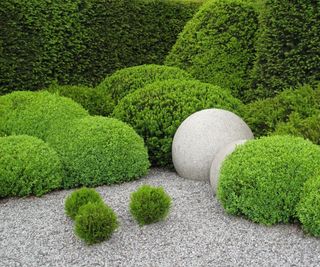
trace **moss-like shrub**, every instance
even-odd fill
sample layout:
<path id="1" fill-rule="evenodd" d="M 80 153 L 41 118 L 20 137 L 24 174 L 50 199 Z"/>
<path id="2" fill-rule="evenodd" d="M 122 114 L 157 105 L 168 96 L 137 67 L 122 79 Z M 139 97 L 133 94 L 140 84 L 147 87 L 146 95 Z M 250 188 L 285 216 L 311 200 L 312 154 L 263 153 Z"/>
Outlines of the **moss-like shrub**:
<path id="1" fill-rule="evenodd" d="M 301 199 L 297 207 L 297 214 L 299 219 L 302 224 L 304 230 L 308 233 L 315 236 L 320 236 L 320 179 L 319 175 L 310 179 L 305 183 L 303 191 L 301 195 Z"/>
<path id="2" fill-rule="evenodd" d="M 0 97 L 0 130 L 8 135 L 13 134 L 25 134 L 46 140 L 48 133 L 54 129 L 59 124 L 68 124 L 70 120 L 87 116 L 88 114 L 81 106 L 70 99 L 51 94 L 48 92 L 34 92 L 15 92 Z"/>
<path id="3" fill-rule="evenodd" d="M 148 84 L 158 81 L 172 79 L 184 79 L 182 80 L 192 79 L 191 75 L 184 71 L 178 68 L 158 65 L 149 64 L 151 65 L 145 65 L 132 67 L 120 70 L 116 72 L 112 75 L 107 78 L 96 88 L 111 95 L 117 104 L 124 96 L 140 88 L 144 87 Z"/>
<path id="4" fill-rule="evenodd" d="M 81 207 L 80 208 L 78 214 L 75 219 L 75 232 L 77 236 L 85 241 L 89 245 L 96 243 L 101 242 L 110 238 L 119 225 L 118 221 L 117 216 L 113 210 L 108 206 L 101 202 L 97 202 L 95 203 L 89 203 Z"/>
<path id="5" fill-rule="evenodd" d="M 129 208 L 130 206 L 130 211 L 135 220 L 139 223 L 140 226 L 157 222 L 166 218 L 169 212 L 171 204 L 171 199 L 169 195 L 160 187 L 154 187 L 147 185 L 143 185 L 135 192 L 131 193 L 130 203 Z"/>
<path id="6" fill-rule="evenodd" d="M 64 86 L 55 85 L 51 86 L 46 90 L 52 93 L 55 93 L 61 96 L 70 98 L 81 105 L 92 115 L 96 115 L 107 116 L 113 111 L 115 105 L 112 97 L 105 92 L 103 92 L 100 90 L 96 90 L 93 88 L 82 86 L 72 86 L 68 85 Z"/>
<path id="7" fill-rule="evenodd" d="M 23 196 L 33 195 L 40 196 L 50 191 L 60 187 L 63 174 L 62 169 L 62 165 L 56 152 L 41 140 L 35 137 L 22 135 L 16 136 L 0 137 L 0 197 Z"/>
<path id="8" fill-rule="evenodd" d="M 170 53 L 166 59 L 166 64 L 179 67 L 186 70 L 196 78 L 202 81 L 211 83 L 226 88 L 230 88 L 234 96 L 245 99 L 245 91 L 248 87 L 249 83 L 248 77 L 253 65 L 255 54 L 254 44 L 256 31 L 258 27 L 258 14 L 248 1 L 234 0 L 212 0 L 204 4 L 198 12 L 187 24 Z"/>
<path id="9" fill-rule="evenodd" d="M 52 131 L 48 142 L 54 147 L 59 154 L 66 170 L 67 175 L 63 182 L 63 187 L 68 188 L 76 187 L 81 185 L 90 187 L 105 184 L 119 183 L 132 180 L 146 174 L 149 166 L 147 150 L 144 146 L 143 139 L 137 135 L 133 129 L 124 123 L 115 119 L 96 116 L 97 117 L 88 117 L 70 122 L 69 125 L 64 125 L 63 131 L 57 126 L 56 131 Z"/>
<path id="10" fill-rule="evenodd" d="M 113 112 L 113 116 L 129 124 L 143 137 L 148 148 L 150 159 L 153 165 L 162 166 L 172 166 L 171 151 L 173 136 L 183 120 L 193 113 L 200 110 L 208 108 L 220 108 L 236 112 L 242 105 L 240 101 L 232 97 L 228 91 L 216 86 L 196 81 L 186 81 L 168 80 L 153 83 L 128 95 L 121 100 Z"/>
<path id="11" fill-rule="evenodd" d="M 286 223 L 296 218 L 296 206 L 299 201 L 304 182 L 315 175 L 319 171 L 320 165 L 320 147 L 310 142 L 299 137 L 285 136 L 273 136 L 269 137 L 263 137 L 257 140 L 248 141 L 244 145 L 240 146 L 230 155 L 227 158 L 222 165 L 218 187 L 218 197 L 226 211 L 231 214 L 238 215 L 243 215 L 253 221 L 269 225 L 282 222 Z"/>
<path id="12" fill-rule="evenodd" d="M 309 117 L 305 119 L 301 119 L 300 115 L 295 113 L 291 115 L 288 122 L 286 123 L 280 123 L 278 124 L 274 133 L 276 135 L 286 135 L 290 134 L 291 135 L 303 137 L 310 140 L 311 141 L 316 144 L 320 145 L 320 110 L 319 113 L 313 116 Z"/>
<path id="13" fill-rule="evenodd" d="M 241 113 L 244 119 L 248 124 L 256 137 L 267 135 L 273 133 L 280 122 L 287 122 L 292 113 L 297 113 L 303 119 L 312 116 L 320 111 L 320 85 L 314 88 L 308 85 L 305 85 L 296 90 L 288 89 L 282 92 L 275 97 L 256 101 L 244 106 L 244 109 Z"/>
<path id="14" fill-rule="evenodd" d="M 312 83 L 320 80 L 320 62 L 319 58 L 320 54 L 319 49 L 320 37 L 319 33 L 320 23 L 320 2 L 317 0 L 265 0 L 265 6 L 262 13 L 261 12 L 259 31 L 256 48 L 257 52 L 253 76 L 254 81 L 252 93 L 256 97 L 270 97 L 289 87 L 295 87 L 305 83 Z"/>
<path id="15" fill-rule="evenodd" d="M 65 209 L 66 213 L 70 218 L 74 220 L 79 211 L 80 208 L 90 202 L 93 203 L 99 202 L 103 202 L 103 201 L 99 193 L 93 189 L 89 189 L 89 188 L 84 187 L 82 188 L 77 190 L 70 194 L 67 198 L 65 202 Z"/>

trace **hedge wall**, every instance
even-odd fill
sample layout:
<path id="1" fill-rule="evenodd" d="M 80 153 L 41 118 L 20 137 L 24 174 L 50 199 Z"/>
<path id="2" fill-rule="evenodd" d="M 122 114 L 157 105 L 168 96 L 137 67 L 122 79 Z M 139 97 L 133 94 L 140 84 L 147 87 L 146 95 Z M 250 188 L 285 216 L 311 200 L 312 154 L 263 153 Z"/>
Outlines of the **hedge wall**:
<path id="1" fill-rule="evenodd" d="M 187 20 L 191 18 L 203 1 L 189 0 L 56 0 L 7 0 L 0 2 L 0 51 L 1 55 L 0 66 L 0 95 L 15 90 L 29 89 L 33 90 L 46 87 L 54 80 L 61 84 L 81 84 L 95 86 L 108 74 L 120 68 L 147 63 L 156 63 L 161 64 Z"/>

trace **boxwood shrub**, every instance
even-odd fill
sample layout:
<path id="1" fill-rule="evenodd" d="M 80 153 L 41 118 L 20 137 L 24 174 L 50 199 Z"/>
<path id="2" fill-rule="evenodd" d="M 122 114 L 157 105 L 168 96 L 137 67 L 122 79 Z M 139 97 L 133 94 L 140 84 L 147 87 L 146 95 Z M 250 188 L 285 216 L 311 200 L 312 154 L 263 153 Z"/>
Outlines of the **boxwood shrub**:
<path id="1" fill-rule="evenodd" d="M 211 0 L 204 4 L 198 12 L 186 25 L 165 61 L 167 65 L 179 67 L 186 70 L 196 78 L 202 81 L 218 85 L 224 88 L 230 88 L 234 96 L 245 99 L 245 91 L 249 85 L 249 74 L 252 69 L 255 56 L 255 51 L 254 44 L 256 31 L 258 27 L 258 13 L 249 1 L 233 0 Z"/>
<path id="2" fill-rule="evenodd" d="M 76 86 L 64 85 L 66 86 L 53 85 L 46 89 L 48 91 L 52 93 L 58 94 L 58 95 L 70 98 L 81 105 L 83 107 L 92 115 L 96 115 L 107 116 L 113 111 L 115 105 L 113 100 L 111 96 L 105 92 L 100 91 L 90 87 L 82 86 Z"/>
<path id="3" fill-rule="evenodd" d="M 54 150 L 41 140 L 35 137 L 24 135 L 17 135 L 15 136 L 0 137 L 0 198 L 5 197 L 20 196 L 18 197 L 33 195 L 40 196 L 50 191 L 60 187 L 63 175 L 62 166 L 58 155 Z"/>
<path id="4" fill-rule="evenodd" d="M 70 120 L 83 117 L 88 116 L 88 112 L 78 104 L 68 98 L 62 97 L 45 92 L 40 92 L 18 91 L 0 97 L 0 131 L 8 135 L 15 134 L 25 134 L 46 140 L 48 133 L 58 125 L 63 125 L 69 123 Z"/>
<path id="5" fill-rule="evenodd" d="M 310 142 L 299 137 L 285 136 L 270 136 L 246 142 L 244 145 L 238 147 L 223 163 L 221 170 L 217 194 L 218 198 L 227 212 L 236 215 L 243 215 L 247 218 L 255 222 L 270 225 L 277 223 L 286 223 L 292 221 L 296 218 L 296 206 L 300 200 L 300 196 L 304 183 L 318 172 L 320 167 L 320 147 Z"/>
<path id="6" fill-rule="evenodd" d="M 213 85 L 197 81 L 171 80 L 166 80 L 153 83 L 126 96 L 120 101 L 114 110 L 113 116 L 131 125 L 144 139 L 149 151 L 149 156 L 153 165 L 160 166 L 172 166 L 171 149 L 173 137 L 177 129 L 184 119 L 193 113 L 200 110 L 208 108 L 220 108 L 236 112 L 241 107 L 242 103 L 238 100 L 232 97 L 229 91 Z"/>
<path id="7" fill-rule="evenodd" d="M 59 154 L 66 170 L 66 177 L 63 181 L 63 188 L 69 188 L 83 186 L 93 187 L 98 185 L 118 183 L 132 180 L 146 174 L 149 167 L 148 155 L 142 138 L 137 135 L 133 129 L 124 123 L 115 119 L 97 116 L 93 117 L 88 116 L 84 118 L 72 121 L 67 125 L 63 125 L 63 131 L 59 126 L 51 132 L 48 141 L 56 150 Z"/>
<path id="8" fill-rule="evenodd" d="M 97 88 L 100 91 L 110 94 L 117 104 L 124 96 L 136 90 L 156 81 L 166 80 L 171 79 L 184 79 L 182 80 L 192 79 L 191 75 L 184 71 L 178 68 L 152 64 L 144 65 L 126 68 L 116 72 L 112 75 L 107 77 Z"/>

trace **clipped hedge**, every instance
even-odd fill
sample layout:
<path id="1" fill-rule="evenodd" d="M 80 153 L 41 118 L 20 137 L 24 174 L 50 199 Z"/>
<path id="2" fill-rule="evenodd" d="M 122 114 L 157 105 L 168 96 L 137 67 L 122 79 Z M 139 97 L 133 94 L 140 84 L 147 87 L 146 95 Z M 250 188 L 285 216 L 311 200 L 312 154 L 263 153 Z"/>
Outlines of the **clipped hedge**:
<path id="1" fill-rule="evenodd" d="M 153 165 L 160 166 L 172 166 L 171 151 L 173 136 L 183 120 L 193 113 L 200 110 L 208 108 L 220 108 L 236 112 L 242 105 L 240 101 L 232 97 L 229 91 L 213 85 L 192 80 L 188 81 L 180 80 L 167 80 L 153 83 L 128 95 L 121 100 L 114 110 L 113 116 L 129 124 L 136 130 L 139 135 L 143 137 L 148 148 L 150 159 Z"/>
<path id="2" fill-rule="evenodd" d="M 59 125 L 63 125 L 68 124 L 70 120 L 88 116 L 88 113 L 81 106 L 70 99 L 51 94 L 48 92 L 40 92 L 18 91 L 0 97 L 0 131 L 8 135 L 15 134 L 25 134 L 46 140 L 48 135 L 53 129 Z"/>
<path id="3" fill-rule="evenodd" d="M 115 105 L 113 100 L 111 96 L 104 92 L 89 87 L 81 86 L 73 86 L 67 85 L 63 86 L 55 85 L 45 89 L 52 93 L 58 94 L 58 95 L 70 98 L 84 107 L 91 115 L 95 115 L 108 116 L 113 110 Z"/>
<path id="4" fill-rule="evenodd" d="M 81 119 L 74 120 L 67 125 L 63 125 L 63 130 L 59 127 L 51 131 L 48 140 L 52 147 L 56 149 L 60 156 L 65 168 L 66 176 L 62 183 L 64 188 L 71 188 L 81 186 L 86 186 L 91 187 L 106 184 L 120 183 L 133 180 L 146 174 L 149 167 L 148 154 L 143 142 L 142 138 L 137 135 L 131 127 L 115 119 L 96 116 L 92 117 L 89 116 Z"/>
<path id="5" fill-rule="evenodd" d="M 126 68 L 118 71 L 113 74 L 105 79 L 96 89 L 105 93 L 110 94 L 117 104 L 124 96 L 136 90 L 156 81 L 166 80 L 171 79 L 184 79 L 182 80 L 192 79 L 191 75 L 184 71 L 178 68 L 152 64 L 144 65 Z"/>
<path id="6" fill-rule="evenodd" d="M 304 182 L 318 173 L 320 166 L 320 147 L 310 142 L 299 137 L 285 136 L 272 136 L 246 142 L 244 145 L 238 147 L 224 162 L 221 169 L 218 187 L 217 195 L 223 206 L 228 213 L 236 215 L 243 215 L 247 218 L 255 222 L 271 225 L 277 223 L 286 223 L 292 221 L 296 218 L 296 207 L 300 199 Z"/>
<path id="7" fill-rule="evenodd" d="M 255 8 L 251 5 L 250 1 L 232 0 L 212 0 L 204 4 L 198 12 L 187 24 L 166 59 L 166 65 L 175 66 L 186 70 L 194 77 L 202 81 L 218 85 L 224 88 L 230 88 L 234 96 L 244 99 L 247 97 L 245 91 L 249 85 L 249 74 L 253 66 L 253 62 L 255 57 L 255 50 L 254 46 L 255 38 L 255 34 L 258 27 L 258 14 Z"/>
<path id="8" fill-rule="evenodd" d="M 288 89 L 282 92 L 274 98 L 270 98 L 253 102 L 245 106 L 241 113 L 244 119 L 248 124 L 256 137 L 267 135 L 273 133 L 279 123 L 284 123 L 288 122 L 290 115 L 294 113 L 299 114 L 300 118 L 303 119 L 312 116 L 320 111 L 320 85 L 314 88 L 308 85 L 305 85 L 296 90 Z"/>
<path id="9" fill-rule="evenodd" d="M 60 187 L 63 175 L 61 162 L 56 152 L 44 142 L 38 138 L 25 135 L 0 137 L 0 198 L 4 197 L 23 196 L 33 195 L 40 196 L 50 191 Z"/>
<path id="10" fill-rule="evenodd" d="M 96 86 L 108 74 L 125 67 L 150 63 L 161 64 L 174 43 L 180 31 L 201 5 L 202 1 L 183 0 L 60 0 L 50 2 L 46 0 L 8 0 L 0 2 L 0 15 L 2 24 L 0 28 L 0 48 L 2 59 L 0 63 L 0 95 L 16 90 L 33 90 L 45 88 L 50 85 L 53 80 L 61 84 Z"/>
<path id="11" fill-rule="evenodd" d="M 289 87 L 297 87 L 301 84 L 308 83 L 312 83 L 315 81 L 320 81 L 320 52 L 319 48 L 320 38 L 319 30 L 320 26 L 320 2 L 316 0 L 265 0 L 265 7 L 261 15 L 260 22 L 259 32 L 256 45 L 257 53 L 253 76 L 254 81 L 252 94 L 256 97 L 270 97 Z"/>

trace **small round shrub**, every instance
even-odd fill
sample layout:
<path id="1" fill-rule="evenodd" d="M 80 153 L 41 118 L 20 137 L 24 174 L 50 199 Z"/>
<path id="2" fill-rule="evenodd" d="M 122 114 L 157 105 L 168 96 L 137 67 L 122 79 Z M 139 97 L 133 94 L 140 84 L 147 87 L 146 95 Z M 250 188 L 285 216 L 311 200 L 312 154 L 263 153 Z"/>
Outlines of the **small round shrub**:
<path id="1" fill-rule="evenodd" d="M 113 116 L 131 125 L 144 139 L 149 151 L 149 156 L 153 165 L 160 166 L 172 166 L 171 151 L 172 142 L 175 132 L 183 121 L 189 116 L 197 111 L 208 108 L 222 108 L 236 113 L 242 104 L 240 101 L 232 97 L 229 91 L 213 85 L 196 81 L 186 81 L 169 80 L 165 81 L 159 81 L 149 85 L 142 89 L 140 89 L 122 99 L 116 107 L 113 113 Z"/>
<path id="2" fill-rule="evenodd" d="M 64 188 L 71 188 L 81 186 L 93 187 L 97 185 L 119 183 L 129 181 L 146 174 L 150 164 L 148 160 L 148 155 L 142 138 L 138 136 L 132 128 L 124 123 L 115 119 L 97 116 L 93 117 L 87 117 L 73 121 L 66 125 L 63 131 L 58 128 L 52 132 L 48 139 L 50 144 L 54 147 L 59 154 L 64 165 L 66 173 L 66 177 L 62 183 Z"/>
<path id="3" fill-rule="evenodd" d="M 110 238 L 119 225 L 118 221 L 117 216 L 113 210 L 108 206 L 101 202 L 92 203 L 91 202 L 81 207 L 75 219 L 75 233 L 79 238 L 83 239 L 86 243 L 90 245 L 96 243 L 101 242 Z"/>
<path id="4" fill-rule="evenodd" d="M 70 120 L 84 117 L 88 115 L 87 111 L 83 109 L 80 105 L 76 103 L 71 99 L 52 94 L 48 92 L 42 92 L 18 91 L 0 97 L 0 130 L 8 135 L 15 134 L 26 134 L 31 136 L 35 136 L 46 141 L 48 133 L 55 128 L 58 124 L 63 125 L 67 124 Z"/>
<path id="5" fill-rule="evenodd" d="M 107 116 L 113 111 L 114 107 L 114 102 L 110 95 L 100 90 L 97 90 L 93 88 L 82 86 L 70 86 L 66 85 L 64 86 L 54 85 L 45 90 L 62 96 L 70 98 L 82 106 L 92 115 L 96 115 Z"/>
<path id="6" fill-rule="evenodd" d="M 310 179 L 305 183 L 303 191 L 301 195 L 301 199 L 297 207 L 297 215 L 299 219 L 302 224 L 304 231 L 312 235 L 320 237 L 320 177 L 319 175 Z"/>
<path id="7" fill-rule="evenodd" d="M 105 93 L 109 93 L 117 104 L 124 96 L 136 90 L 156 81 L 172 79 L 192 79 L 191 75 L 184 71 L 178 68 L 152 64 L 148 65 L 144 65 L 126 68 L 122 69 L 107 77 L 97 88 L 99 90 Z"/>
<path id="8" fill-rule="evenodd" d="M 296 206 L 300 199 L 300 195 L 304 182 L 315 175 L 320 167 L 320 147 L 310 142 L 299 137 L 287 136 L 271 136 L 269 137 L 263 137 L 257 140 L 247 141 L 243 146 L 239 146 L 224 162 L 221 169 L 217 196 L 228 213 L 236 215 L 243 215 L 253 221 L 269 225 L 282 222 L 286 223 L 296 218 Z"/>
<path id="9" fill-rule="evenodd" d="M 102 198 L 101 198 L 100 194 L 93 189 L 89 189 L 89 188 L 84 187 L 82 188 L 77 190 L 70 194 L 67 198 L 65 202 L 65 209 L 66 213 L 70 218 L 74 220 L 81 206 L 85 205 L 90 202 L 92 203 L 99 202 L 103 202 Z"/>
<path id="10" fill-rule="evenodd" d="M 135 220 L 142 226 L 143 225 L 149 224 L 157 222 L 166 218 L 169 212 L 171 204 L 171 199 L 169 195 L 160 187 L 154 187 L 147 185 L 143 185 L 135 192 L 131 193 L 130 204 L 130 211 Z"/>
<path id="11" fill-rule="evenodd" d="M 39 138 L 23 135 L 18 136 L 0 137 L 0 197 L 23 196 L 33 195 L 40 196 L 50 191 L 60 187 L 63 175 L 61 162 L 56 152 Z"/>

